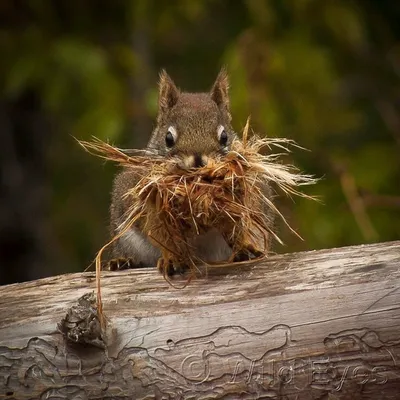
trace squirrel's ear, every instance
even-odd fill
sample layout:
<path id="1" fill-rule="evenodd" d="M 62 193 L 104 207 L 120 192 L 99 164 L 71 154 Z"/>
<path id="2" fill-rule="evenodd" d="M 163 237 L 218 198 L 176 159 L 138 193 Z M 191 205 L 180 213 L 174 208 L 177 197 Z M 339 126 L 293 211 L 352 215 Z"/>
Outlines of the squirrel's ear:
<path id="1" fill-rule="evenodd" d="M 163 112 L 170 109 L 177 103 L 180 92 L 170 77 L 163 69 L 160 74 L 159 87 L 159 112 Z"/>
<path id="2" fill-rule="evenodd" d="M 229 112 L 229 80 L 227 70 L 223 67 L 219 73 L 213 86 L 211 90 L 211 97 L 214 102 L 220 107 L 224 108 Z"/>

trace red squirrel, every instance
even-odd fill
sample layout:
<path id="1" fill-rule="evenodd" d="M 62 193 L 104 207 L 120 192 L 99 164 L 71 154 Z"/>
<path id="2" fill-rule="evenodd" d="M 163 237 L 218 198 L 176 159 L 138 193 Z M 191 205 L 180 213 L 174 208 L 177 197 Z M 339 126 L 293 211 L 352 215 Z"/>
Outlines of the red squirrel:
<path id="1" fill-rule="evenodd" d="M 181 168 L 197 168 L 206 165 L 209 158 L 226 154 L 230 150 L 231 142 L 238 138 L 231 125 L 231 117 L 229 99 L 229 84 L 227 72 L 222 68 L 209 93 L 193 93 L 181 92 L 165 71 L 160 73 L 158 108 L 158 112 L 155 129 L 152 134 L 147 147 L 151 151 L 156 151 L 158 155 L 167 157 L 174 156 Z M 160 250 L 151 243 L 145 233 L 141 232 L 138 226 L 134 226 L 113 242 L 112 256 L 117 260 L 125 260 L 118 263 L 117 268 L 125 267 L 149 267 L 156 266 L 158 259 L 162 256 Z M 129 204 L 129 199 L 123 199 L 124 194 L 138 182 L 138 176 L 132 171 L 126 168 L 116 176 L 114 181 L 110 213 L 111 227 L 111 233 L 113 237 L 119 233 L 119 227 L 124 221 Z M 215 227 L 206 233 L 195 237 L 191 243 L 195 249 L 196 257 L 206 262 L 219 262 L 228 260 L 232 254 L 232 248 Z M 250 259 L 253 255 L 245 254 L 239 254 L 237 259 Z M 266 187 L 262 189 L 267 196 L 270 192 L 270 188 Z M 176 268 L 168 273 L 176 272 Z M 273 219 L 271 214 L 271 225 Z"/>

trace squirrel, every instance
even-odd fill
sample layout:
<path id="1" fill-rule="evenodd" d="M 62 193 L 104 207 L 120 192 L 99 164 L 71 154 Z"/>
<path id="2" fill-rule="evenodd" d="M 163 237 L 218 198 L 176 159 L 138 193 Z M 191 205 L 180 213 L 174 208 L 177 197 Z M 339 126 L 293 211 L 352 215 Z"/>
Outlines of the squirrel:
<path id="1" fill-rule="evenodd" d="M 155 127 L 146 148 L 166 157 L 174 156 L 181 168 L 198 168 L 206 165 L 209 158 L 217 155 L 223 155 L 230 151 L 231 142 L 238 138 L 231 125 L 231 118 L 229 96 L 229 81 L 227 71 L 223 68 L 218 75 L 210 91 L 206 93 L 190 93 L 180 91 L 171 78 L 164 70 L 160 73 L 158 107 L 158 113 Z M 109 269 L 118 269 L 155 266 L 161 255 L 161 251 L 151 243 L 144 233 L 135 225 L 112 243 L 112 260 L 109 265 Z M 138 183 L 138 176 L 128 168 L 124 168 L 114 179 L 110 212 L 110 225 L 112 238 L 118 234 L 120 225 L 124 222 L 129 205 L 129 199 L 123 198 L 124 194 Z M 207 232 L 194 238 L 193 245 L 197 258 L 207 262 L 220 262 L 228 260 L 232 255 L 232 248 L 219 232 L 216 227 Z M 251 254 L 247 251 L 237 256 L 238 260 L 249 259 L 259 254 Z M 166 271 L 170 275 L 181 270 L 182 266 L 173 266 L 172 270 Z M 262 188 L 266 195 L 270 195 L 270 188 Z M 273 220 L 271 215 L 271 225 Z"/>

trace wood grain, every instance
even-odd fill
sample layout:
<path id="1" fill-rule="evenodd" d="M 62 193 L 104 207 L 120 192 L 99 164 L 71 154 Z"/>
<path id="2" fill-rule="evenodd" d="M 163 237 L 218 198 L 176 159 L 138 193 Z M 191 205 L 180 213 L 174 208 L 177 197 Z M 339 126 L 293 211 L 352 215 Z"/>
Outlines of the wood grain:
<path id="1" fill-rule="evenodd" d="M 187 287 L 180 289 L 173 288 L 154 270 L 137 270 L 103 273 L 102 284 L 105 313 L 110 322 L 107 349 L 67 344 L 56 326 L 80 296 L 95 289 L 94 273 L 69 274 L 31 282 L 0 287 L 0 399 L 285 399 L 289 400 L 330 399 L 400 399 L 400 241 L 386 243 L 274 256 L 261 264 L 210 270 L 208 277 L 192 281 Z M 185 279 L 174 279 L 174 285 L 184 285 Z"/>

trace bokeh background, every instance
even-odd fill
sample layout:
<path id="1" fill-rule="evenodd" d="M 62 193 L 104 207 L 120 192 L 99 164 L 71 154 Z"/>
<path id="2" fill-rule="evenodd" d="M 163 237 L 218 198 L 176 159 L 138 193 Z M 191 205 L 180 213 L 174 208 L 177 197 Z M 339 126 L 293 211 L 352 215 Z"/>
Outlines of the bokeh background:
<path id="1" fill-rule="evenodd" d="M 322 178 L 318 185 L 307 188 L 307 193 L 320 196 L 320 203 L 299 199 L 279 201 L 280 209 L 305 240 L 300 240 L 283 227 L 277 226 L 286 246 L 274 246 L 277 253 L 400 239 L 400 3 L 392 0 L 168 0 L 56 0 L 0 0 L 0 165 L 1 177 L 0 208 L 0 284 L 28 280 L 44 276 L 82 270 L 90 264 L 96 252 L 108 237 L 108 211 L 112 178 L 116 171 L 115 167 L 85 153 L 73 138 L 88 139 L 93 135 L 124 147 L 143 147 L 151 133 L 157 108 L 157 83 L 159 69 L 165 68 L 181 88 L 191 91 L 209 90 L 222 64 L 230 72 L 233 122 L 239 132 L 250 114 L 254 130 L 264 135 L 292 138 L 310 151 L 295 150 L 287 162 L 293 162 L 302 170 Z"/>

